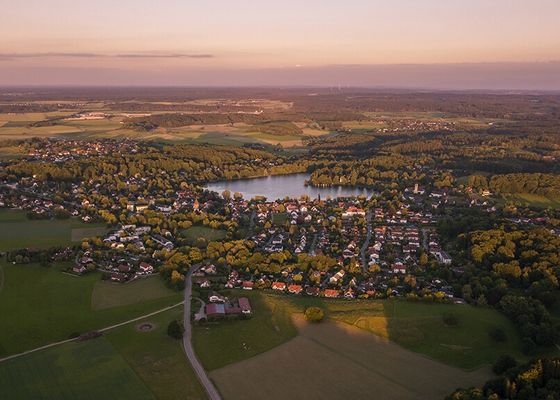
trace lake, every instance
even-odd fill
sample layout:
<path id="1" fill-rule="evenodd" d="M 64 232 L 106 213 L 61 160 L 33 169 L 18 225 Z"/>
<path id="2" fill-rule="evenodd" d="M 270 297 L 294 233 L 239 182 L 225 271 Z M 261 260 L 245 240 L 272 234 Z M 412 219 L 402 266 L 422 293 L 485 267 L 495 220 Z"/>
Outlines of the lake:
<path id="1" fill-rule="evenodd" d="M 291 198 L 298 198 L 303 195 L 307 195 L 315 199 L 319 194 L 322 199 L 348 196 L 365 195 L 369 197 L 376 192 L 371 189 L 339 186 L 335 187 L 319 187 L 305 186 L 305 181 L 309 178 L 309 174 L 304 173 L 280 175 L 257 178 L 212 182 L 207 184 L 205 188 L 220 193 L 227 189 L 233 194 L 235 192 L 240 192 L 246 200 L 256 196 L 264 196 L 269 200 L 283 199 L 287 196 Z"/>

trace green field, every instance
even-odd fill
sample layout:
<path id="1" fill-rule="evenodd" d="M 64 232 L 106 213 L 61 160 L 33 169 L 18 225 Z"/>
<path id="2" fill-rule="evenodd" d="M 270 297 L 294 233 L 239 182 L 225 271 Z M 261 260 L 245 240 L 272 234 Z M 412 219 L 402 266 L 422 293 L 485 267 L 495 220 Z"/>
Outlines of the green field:
<path id="1" fill-rule="evenodd" d="M 489 308 L 401 301 L 359 301 L 327 300 L 305 297 L 285 296 L 260 292 L 250 292 L 249 296 L 255 312 L 252 320 L 203 325 L 194 329 L 194 344 L 201 361 L 207 369 L 212 370 L 266 351 L 296 336 L 297 332 L 291 321 L 291 314 L 302 312 L 307 306 L 316 305 L 325 309 L 329 319 L 358 327 L 381 337 L 389 339 L 405 348 L 453 366 L 469 370 L 494 362 L 500 354 L 510 354 L 520 359 L 525 358 L 520 351 L 520 339 L 513 325 L 505 316 Z M 489 337 L 489 330 L 498 327 L 503 328 L 509 339 L 503 343 L 496 343 Z M 458 326 L 446 326 L 443 321 L 443 315 L 452 313 L 458 318 Z M 248 292 L 235 292 L 240 297 Z"/>
<path id="2" fill-rule="evenodd" d="M 478 386 L 492 376 L 488 368 L 470 372 L 435 361 L 405 349 L 387 340 L 355 327 L 342 323 L 325 322 L 318 324 L 306 323 L 301 315 L 295 315 L 294 322 L 299 330 L 297 337 L 267 352 L 213 371 L 209 374 L 226 400 L 256 400 L 260 399 L 281 400 L 286 398 L 295 399 L 316 399 L 333 400 L 345 398 L 352 399 L 381 398 L 385 400 L 424 400 L 441 399 L 458 387 Z"/>
<path id="3" fill-rule="evenodd" d="M 189 228 L 182 231 L 181 234 L 192 244 L 194 244 L 198 238 L 202 237 L 208 241 L 219 241 L 225 239 L 226 235 L 226 231 L 222 229 L 214 229 L 209 227 L 203 226 L 193 226 Z"/>
<path id="4" fill-rule="evenodd" d="M 99 338 L 94 340 L 78 343 L 73 342 L 0 363 L 0 379 L 1 397 L 5 399 L 16 400 L 38 399 L 47 400 L 56 400 L 107 399 L 116 398 L 117 394 L 119 399 L 155 399 L 151 392 L 106 338 Z"/>
<path id="5" fill-rule="evenodd" d="M 248 297 L 254 310 L 254 315 L 250 320 L 228 321 L 214 324 L 210 323 L 196 327 L 193 331 L 193 344 L 198 357 L 207 370 L 213 370 L 224 366 L 256 355 L 271 349 L 297 336 L 297 331 L 291 320 L 291 310 L 285 307 L 283 302 L 274 301 L 275 299 L 260 292 L 236 292 L 235 295 Z"/>
<path id="6" fill-rule="evenodd" d="M 62 273 L 60 264 L 48 268 L 37 265 L 8 265 L 1 263 L 4 278 L 0 293 L 0 312 L 2 324 L 0 331 L 0 357 L 20 352 L 46 344 L 68 338 L 72 333 L 82 333 L 125 321 L 179 302 L 183 299 L 180 293 L 160 299 L 148 300 L 139 303 L 99 310 L 91 310 L 93 286 L 100 280 L 100 274 L 94 273 L 79 277 Z"/>
<path id="7" fill-rule="evenodd" d="M 178 293 L 166 287 L 159 276 L 153 276 L 140 279 L 124 284 L 107 281 L 101 281 L 95 282 L 91 298 L 91 308 L 94 310 L 99 310 L 138 303 L 144 301 L 172 297 L 179 300 Z"/>
<path id="8" fill-rule="evenodd" d="M 547 208 L 560 209 L 560 199 L 552 199 L 541 195 L 525 193 L 526 194 L 515 194 L 503 195 L 504 199 L 512 201 L 517 204 L 538 208 Z"/>
<path id="9" fill-rule="evenodd" d="M 193 400 L 206 398 L 204 390 L 200 385 L 194 372 L 191 368 L 185 356 L 181 341 L 169 337 L 166 332 L 168 323 L 174 319 L 178 320 L 182 319 L 182 306 L 151 317 L 147 320 L 127 325 L 111 331 L 107 334 L 107 338 L 150 389 L 157 399 L 162 400 L 186 399 Z M 147 321 L 154 326 L 153 330 L 146 332 L 139 331 L 138 327 Z"/>
<path id="10" fill-rule="evenodd" d="M 38 248 L 43 248 L 68 245 L 80 241 L 86 237 L 99 235 L 105 232 L 105 224 L 87 224 L 74 219 L 58 220 L 28 220 L 25 211 L 0 209 L 0 251 L 4 251 L 29 247 Z"/>

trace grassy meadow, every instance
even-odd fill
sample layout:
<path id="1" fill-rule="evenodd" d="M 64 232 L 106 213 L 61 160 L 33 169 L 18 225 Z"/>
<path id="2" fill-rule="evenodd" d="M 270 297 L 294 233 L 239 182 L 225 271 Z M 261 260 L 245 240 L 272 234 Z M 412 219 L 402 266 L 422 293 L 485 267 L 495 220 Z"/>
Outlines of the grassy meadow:
<path id="1" fill-rule="evenodd" d="M 538 208 L 545 208 L 560 209 L 560 199 L 554 199 L 544 196 L 536 194 L 525 193 L 523 194 L 511 194 L 503 196 L 505 200 L 508 200 L 521 205 Z"/>
<path id="2" fill-rule="evenodd" d="M 0 314 L 2 318 L 2 329 L 0 329 L 0 357 L 20 352 L 53 342 L 63 340 L 75 333 L 82 333 L 125 321 L 182 301 L 182 293 L 176 293 L 160 298 L 147 300 L 142 297 L 143 286 L 131 287 L 137 290 L 135 303 L 97 310 L 92 309 L 92 294 L 95 286 L 100 280 L 100 274 L 94 273 L 79 277 L 61 272 L 62 265 L 56 264 L 51 267 L 43 267 L 35 264 L 23 265 L 8 265 L 4 262 L 0 262 L 2 281 L 0 285 Z M 121 297 L 129 299 L 131 295 L 127 293 Z"/>
<path id="3" fill-rule="evenodd" d="M 150 389 L 158 400 L 192 400 L 205 399 L 206 395 L 199 383 L 195 374 L 187 360 L 183 350 L 181 341 L 172 338 L 167 335 L 167 326 L 171 320 L 182 320 L 183 307 L 178 307 L 147 319 L 124 326 L 108 332 L 106 336 L 116 350 Z M 152 330 L 144 332 L 137 328 L 145 323 L 149 323 L 153 326 Z"/>
<path id="4" fill-rule="evenodd" d="M 193 226 L 187 229 L 186 229 L 181 232 L 182 236 L 190 242 L 188 243 L 194 244 L 198 238 L 203 238 L 207 241 L 219 241 L 225 239 L 227 231 L 220 229 L 214 229 L 209 227 L 203 226 Z"/>
<path id="5" fill-rule="evenodd" d="M 173 298 L 180 302 L 180 296 L 177 292 L 166 287 L 163 283 L 159 276 L 151 276 L 123 284 L 107 281 L 98 281 L 93 285 L 93 289 L 91 297 L 91 306 L 92 310 L 100 310 L 127 305 L 134 304 L 140 302 L 164 298 Z"/>
<path id="6" fill-rule="evenodd" d="M 97 339 L 78 343 L 74 342 L 68 343 L 0 363 L 0 385 L 2 393 L 2 398 L 14 400 L 34 399 L 53 400 L 73 400 L 106 399 L 114 398 L 117 393 L 119 399 L 139 400 L 156 398 L 108 340 L 102 337 Z"/>
<path id="7" fill-rule="evenodd" d="M 46 248 L 54 246 L 62 246 L 80 242 L 83 238 L 100 235 L 106 232 L 104 224 L 88 224 L 74 219 L 58 220 L 28 220 L 25 211 L 19 210 L 0 209 L 0 251 L 4 251 L 29 247 L 36 248 Z"/>

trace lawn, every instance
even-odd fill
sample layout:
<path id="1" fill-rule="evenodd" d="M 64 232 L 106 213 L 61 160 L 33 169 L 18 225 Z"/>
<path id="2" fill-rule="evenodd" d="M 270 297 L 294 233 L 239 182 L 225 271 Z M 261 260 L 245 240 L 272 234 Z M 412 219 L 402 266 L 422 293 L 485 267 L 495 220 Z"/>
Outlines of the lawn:
<path id="1" fill-rule="evenodd" d="M 181 341 L 169 337 L 166 332 L 168 323 L 174 319 L 181 320 L 183 311 L 181 307 L 153 316 L 146 320 L 118 328 L 107 333 L 107 338 L 159 400 L 190 399 L 206 399 L 205 391 L 200 385 L 194 372 L 191 368 L 185 356 Z M 153 330 L 146 332 L 139 331 L 138 327 L 147 321 L 154 326 Z"/>
<path id="2" fill-rule="evenodd" d="M 270 399 L 306 399 L 313 398 L 331 400 L 344 398 L 355 399 L 378 398 L 381 393 L 383 399 L 392 400 L 440 399 L 458 387 L 467 387 L 483 383 L 491 376 L 488 368 L 474 372 L 469 372 L 434 361 L 360 329 L 343 323 L 326 322 L 315 324 L 306 323 L 300 315 L 293 319 L 300 333 L 296 338 L 269 351 L 246 360 L 212 371 L 210 375 L 225 399 L 231 400 Z"/>
<path id="3" fill-rule="evenodd" d="M 46 248 L 54 246 L 62 246 L 81 241 L 85 237 L 100 235 L 105 232 L 105 224 L 87 224 L 74 219 L 58 220 L 27 220 L 25 211 L 1 209 L 0 212 L 0 251 L 4 251 L 28 247 L 39 248 Z"/>
<path id="4" fill-rule="evenodd" d="M 194 244 L 198 238 L 202 237 L 208 241 L 219 241 L 225 239 L 227 232 L 222 229 L 214 229 L 209 227 L 203 226 L 193 226 L 189 228 L 182 231 L 181 234 L 192 244 Z"/>
<path id="5" fill-rule="evenodd" d="M 109 399 L 114 398 L 135 400 L 156 398 L 106 338 L 96 338 L 98 339 L 78 343 L 74 342 L 68 343 L 4 362 L 0 363 L 0 388 L 4 399 L 17 400 L 31 399 L 54 400 Z"/>
<path id="6" fill-rule="evenodd" d="M 273 224 L 284 226 L 288 218 L 288 214 L 284 212 L 282 213 L 272 213 L 272 220 Z"/>
<path id="7" fill-rule="evenodd" d="M 490 308 L 480 308 L 464 305 L 429 304 L 395 300 L 385 301 L 356 300 L 350 301 L 289 296 L 253 291 L 249 296 L 255 312 L 252 320 L 228 322 L 212 325 L 201 325 L 194 330 L 194 344 L 204 366 L 211 370 L 248 358 L 268 350 L 295 337 L 297 333 L 291 321 L 291 314 L 302 312 L 307 306 L 316 305 L 324 308 L 329 319 L 351 325 L 392 341 L 407 349 L 453 366 L 469 370 L 493 363 L 500 354 L 510 354 L 520 359 L 525 358 L 520 351 L 520 339 L 513 325 L 505 316 Z M 501 327 L 508 334 L 507 342 L 497 343 L 489 337 L 489 330 Z M 443 315 L 453 312 L 459 323 L 455 326 L 447 326 L 443 321 Z M 240 297 L 248 292 L 234 292 Z M 218 343 L 216 347 L 210 345 Z"/>
<path id="8" fill-rule="evenodd" d="M 0 357 L 20 352 L 53 342 L 66 339 L 73 333 L 82 333 L 125 321 L 179 302 L 181 298 L 180 294 L 123 306 L 100 310 L 92 310 L 91 306 L 93 286 L 100 280 L 100 274 L 94 273 L 80 277 L 62 273 L 60 264 L 48 268 L 33 264 L 27 265 L 7 265 L 3 262 L 2 267 L 4 278 L 0 293 L 0 311 L 2 327 L 0 331 Z"/>
<path id="9" fill-rule="evenodd" d="M 178 302 L 182 299 L 182 294 L 168 288 L 164 284 L 159 276 L 153 276 L 140 279 L 124 284 L 107 281 L 98 281 L 94 283 L 91 299 L 91 308 L 94 310 L 99 310 L 138 303 L 144 301 L 172 297 Z"/>

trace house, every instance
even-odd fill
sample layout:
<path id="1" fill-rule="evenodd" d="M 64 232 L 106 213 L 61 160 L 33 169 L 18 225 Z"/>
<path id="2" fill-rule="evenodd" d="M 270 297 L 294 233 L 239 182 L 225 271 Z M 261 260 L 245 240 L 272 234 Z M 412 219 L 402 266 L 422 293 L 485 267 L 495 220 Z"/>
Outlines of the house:
<path id="1" fill-rule="evenodd" d="M 334 284 L 338 283 L 345 275 L 345 271 L 341 269 L 340 271 L 339 271 L 334 275 L 330 278 L 329 283 Z"/>
<path id="2" fill-rule="evenodd" d="M 339 290 L 331 289 L 326 289 L 324 292 L 324 297 L 331 298 L 338 298 L 339 296 Z"/>
<path id="3" fill-rule="evenodd" d="M 292 294 L 299 294 L 303 291 L 303 287 L 300 285 L 294 284 L 292 284 L 288 286 L 288 292 Z"/>
<path id="4" fill-rule="evenodd" d="M 86 267 L 83 265 L 75 265 L 73 268 L 73 272 L 78 274 L 82 274 L 86 272 Z"/>
<path id="5" fill-rule="evenodd" d="M 406 267 L 402 262 L 398 262 L 398 261 L 394 263 L 391 268 L 392 268 L 391 272 L 395 274 L 399 273 L 403 273 L 402 274 L 406 273 Z"/>
<path id="6" fill-rule="evenodd" d="M 203 288 L 209 288 L 211 286 L 211 282 L 209 280 L 205 279 L 200 282 L 200 287 Z"/>
<path id="7" fill-rule="evenodd" d="M 286 283 L 282 282 L 273 282 L 272 285 L 272 289 L 274 290 L 281 291 L 285 291 L 286 289 Z"/>
<path id="8" fill-rule="evenodd" d="M 306 294 L 309 296 L 318 296 L 320 292 L 320 289 L 317 287 L 314 286 L 310 286 L 306 288 Z"/>
<path id="9" fill-rule="evenodd" d="M 209 301 L 212 303 L 226 303 L 224 302 L 228 299 L 224 296 L 214 292 L 209 297 Z"/>
<path id="10" fill-rule="evenodd" d="M 201 269 L 201 271 L 205 273 L 205 274 L 214 275 L 217 273 L 217 269 L 215 265 L 211 264 L 209 265 L 203 266 Z"/>
<path id="11" fill-rule="evenodd" d="M 141 273 L 148 274 L 153 273 L 154 269 L 153 266 L 145 262 L 141 262 L 139 265 L 139 269 Z"/>
<path id="12" fill-rule="evenodd" d="M 126 279 L 126 275 L 122 273 L 115 272 L 111 274 L 111 280 L 117 282 L 124 282 Z"/>
<path id="13" fill-rule="evenodd" d="M 242 286 L 243 290 L 251 290 L 253 289 L 254 283 L 251 281 L 243 281 Z"/>
<path id="14" fill-rule="evenodd" d="M 347 218 L 355 216 L 365 216 L 365 212 L 363 209 L 352 206 L 350 206 L 346 211 L 342 213 L 342 217 L 345 218 Z"/>
<path id="15" fill-rule="evenodd" d="M 449 265 L 452 263 L 452 258 L 444 251 L 440 251 L 434 254 L 437 260 L 440 264 Z"/>

